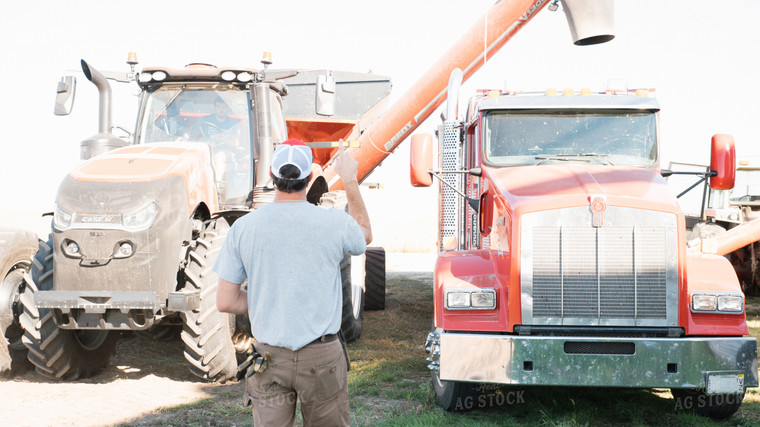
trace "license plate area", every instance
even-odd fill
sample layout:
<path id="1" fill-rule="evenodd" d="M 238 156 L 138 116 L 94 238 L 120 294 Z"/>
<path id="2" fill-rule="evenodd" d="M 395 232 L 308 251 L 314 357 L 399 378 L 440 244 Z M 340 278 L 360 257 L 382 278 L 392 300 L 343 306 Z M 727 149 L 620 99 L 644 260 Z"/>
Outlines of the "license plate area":
<path id="1" fill-rule="evenodd" d="M 744 388 L 744 373 L 739 371 L 724 371 L 720 372 L 706 372 L 706 395 L 725 394 L 739 394 L 743 392 Z"/>

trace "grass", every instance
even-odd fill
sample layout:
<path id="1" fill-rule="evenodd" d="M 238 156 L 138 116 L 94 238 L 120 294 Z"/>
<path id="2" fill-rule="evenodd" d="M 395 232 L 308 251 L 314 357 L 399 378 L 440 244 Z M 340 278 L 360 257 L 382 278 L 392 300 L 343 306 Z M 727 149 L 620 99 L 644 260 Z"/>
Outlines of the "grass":
<path id="1" fill-rule="evenodd" d="M 365 312 L 362 339 L 348 345 L 351 364 L 349 379 L 351 421 L 354 426 L 504 426 L 527 425 L 554 426 L 647 426 L 651 425 L 674 426 L 760 426 L 760 391 L 750 388 L 739 411 L 728 420 L 717 422 L 676 409 L 668 389 L 643 390 L 553 387 L 498 388 L 486 391 L 480 399 L 489 404 L 466 413 L 447 413 L 436 406 L 423 346 L 432 321 L 432 273 L 393 273 L 388 275 L 386 311 Z M 252 426 L 250 409 L 241 405 L 242 386 L 209 386 L 209 391 L 214 397 L 183 406 L 168 408 L 128 425 L 227 425 Z M 760 338 L 760 299 L 747 301 L 747 317 L 751 322 L 750 334 Z"/>

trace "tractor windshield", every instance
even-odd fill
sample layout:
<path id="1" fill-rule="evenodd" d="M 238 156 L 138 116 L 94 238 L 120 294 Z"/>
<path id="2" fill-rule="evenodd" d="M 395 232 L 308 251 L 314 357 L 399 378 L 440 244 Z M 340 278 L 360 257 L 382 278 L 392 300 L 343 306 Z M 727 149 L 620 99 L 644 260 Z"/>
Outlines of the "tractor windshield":
<path id="1" fill-rule="evenodd" d="M 506 166 L 569 162 L 577 162 L 616 165 L 653 166 L 657 161 L 657 133 L 655 112 L 636 110 L 535 110 L 491 111 L 485 117 L 484 136 L 484 153 L 486 162 L 499 166 Z"/>
<path id="2" fill-rule="evenodd" d="M 252 189 L 251 137 L 250 133 L 249 92 L 232 88 L 221 90 L 217 85 L 212 91 L 208 85 L 195 87 L 188 85 L 180 86 L 164 86 L 144 94 L 141 119 L 138 124 L 137 143 L 188 142 L 202 142 L 210 145 L 220 204 L 225 207 L 244 206 Z"/>

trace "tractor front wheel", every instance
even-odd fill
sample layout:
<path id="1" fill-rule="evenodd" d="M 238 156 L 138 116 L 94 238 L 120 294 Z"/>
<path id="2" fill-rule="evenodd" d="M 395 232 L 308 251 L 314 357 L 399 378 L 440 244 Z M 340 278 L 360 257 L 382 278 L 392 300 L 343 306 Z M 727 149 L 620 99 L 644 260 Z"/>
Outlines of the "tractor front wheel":
<path id="1" fill-rule="evenodd" d="M 110 358 L 113 354 L 120 336 L 119 331 L 97 330 L 71 330 L 59 328 L 54 322 L 52 312 L 48 309 L 36 309 L 34 302 L 34 293 L 41 290 L 49 290 L 53 288 L 53 279 L 54 275 L 53 264 L 52 237 L 46 242 L 39 242 L 39 250 L 32 260 L 31 275 L 26 275 L 24 290 L 19 299 L 24 308 L 20 320 L 24 330 L 23 342 L 29 351 L 28 356 L 30 362 L 35 365 L 37 373 L 52 379 L 71 380 L 90 377 L 99 373 L 107 366 Z"/>
<path id="2" fill-rule="evenodd" d="M 229 230 L 229 225 L 222 217 L 210 222 L 196 243 L 195 247 L 188 252 L 185 273 L 186 280 L 185 285 L 186 290 L 200 290 L 200 308 L 183 313 L 184 324 L 181 336 L 185 346 L 184 355 L 190 363 L 190 371 L 197 376 L 210 381 L 223 382 L 234 378 L 237 370 L 237 355 L 233 340 L 236 329 L 235 315 L 219 312 L 216 307 L 216 298 L 219 278 L 212 269 Z"/>

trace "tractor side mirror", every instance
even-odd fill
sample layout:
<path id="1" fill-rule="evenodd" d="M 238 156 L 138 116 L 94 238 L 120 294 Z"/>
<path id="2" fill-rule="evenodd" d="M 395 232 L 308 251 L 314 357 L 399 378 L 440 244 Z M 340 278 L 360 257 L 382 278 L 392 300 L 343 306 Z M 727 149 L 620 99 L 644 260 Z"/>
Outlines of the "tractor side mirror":
<path id="1" fill-rule="evenodd" d="M 76 78 L 73 76 L 65 76 L 58 82 L 54 114 L 58 116 L 62 116 L 70 114 L 73 108 L 73 103 L 75 95 L 76 83 Z"/>
<path id="2" fill-rule="evenodd" d="M 724 134 L 717 134 L 712 137 L 711 146 L 711 157 L 710 170 L 717 173 L 710 178 L 710 188 L 717 190 L 729 190 L 733 188 L 735 183 L 736 161 L 734 138 L 730 135 Z"/>
<path id="3" fill-rule="evenodd" d="M 410 166 L 410 180 L 413 187 L 428 187 L 432 185 L 433 178 L 431 173 L 433 160 L 433 138 L 431 134 L 413 134 L 411 141 Z"/>
<path id="4" fill-rule="evenodd" d="M 325 74 L 317 77 L 316 90 L 316 98 L 315 102 L 316 110 L 316 114 L 324 116 L 331 116 L 335 114 L 336 81 L 331 71 L 327 70 Z"/>

